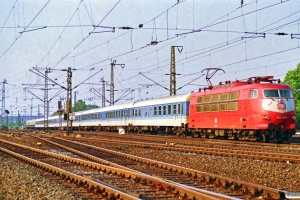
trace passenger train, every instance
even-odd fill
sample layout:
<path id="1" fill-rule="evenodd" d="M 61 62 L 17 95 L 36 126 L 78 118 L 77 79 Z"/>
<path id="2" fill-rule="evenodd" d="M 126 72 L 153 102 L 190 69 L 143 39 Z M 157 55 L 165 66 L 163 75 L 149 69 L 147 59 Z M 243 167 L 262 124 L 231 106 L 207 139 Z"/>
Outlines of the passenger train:
<path id="1" fill-rule="evenodd" d="M 267 142 L 272 139 L 278 142 L 289 139 L 295 132 L 296 118 L 295 103 L 291 87 L 285 84 L 281 84 L 271 76 L 264 77 L 254 77 L 250 78 L 246 81 L 239 81 L 220 83 L 216 86 L 210 87 L 194 93 L 177 95 L 160 98 L 144 100 L 123 104 L 94 109 L 75 113 L 75 120 L 73 120 L 73 129 L 78 130 L 109 131 L 113 131 L 124 130 L 125 132 L 150 133 L 166 132 L 171 134 L 207 138 L 219 138 L 239 140 L 262 141 Z M 51 116 L 48 122 L 51 129 L 59 129 L 59 121 L 58 116 Z M 27 122 L 29 126 L 42 129 L 44 126 L 44 119 L 39 119 Z M 66 128 L 66 121 L 63 121 L 62 127 Z"/>

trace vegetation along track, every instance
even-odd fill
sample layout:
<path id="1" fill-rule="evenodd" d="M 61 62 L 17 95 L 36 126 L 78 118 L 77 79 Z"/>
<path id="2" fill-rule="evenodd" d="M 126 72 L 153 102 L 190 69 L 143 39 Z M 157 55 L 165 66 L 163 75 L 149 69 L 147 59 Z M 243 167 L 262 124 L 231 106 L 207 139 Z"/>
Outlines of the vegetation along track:
<path id="1" fill-rule="evenodd" d="M 101 148 L 88 144 L 84 144 L 70 141 L 58 138 L 46 137 L 48 139 L 44 141 L 55 141 L 55 143 L 59 143 L 63 146 L 70 147 L 90 154 L 99 157 L 99 152 L 103 152 L 105 159 L 114 162 L 120 162 L 119 165 L 125 165 L 130 168 L 150 174 L 160 177 L 164 179 L 169 180 L 187 185 L 194 187 L 199 187 L 204 189 L 208 189 L 213 191 L 237 197 L 243 197 L 247 198 L 252 197 L 270 198 L 268 197 L 276 198 L 280 198 L 284 195 L 282 191 L 255 184 L 249 183 L 244 181 L 240 181 L 229 178 L 222 177 L 216 175 L 182 167 L 153 160 L 130 155 Z M 115 157 L 124 158 L 124 160 L 109 160 L 111 159 L 115 159 Z"/>
<path id="2" fill-rule="evenodd" d="M 161 179 L 130 170 L 120 169 L 88 161 L 82 159 L 74 158 L 58 154 L 37 149 L 30 147 L 1 140 L 1 151 L 10 154 L 49 172 L 54 175 L 60 177 L 66 181 L 85 188 L 88 192 L 92 193 L 89 197 L 103 199 L 184 199 L 188 200 L 193 199 L 233 199 L 230 197 L 210 192 L 196 191 L 183 185 L 167 182 Z"/>

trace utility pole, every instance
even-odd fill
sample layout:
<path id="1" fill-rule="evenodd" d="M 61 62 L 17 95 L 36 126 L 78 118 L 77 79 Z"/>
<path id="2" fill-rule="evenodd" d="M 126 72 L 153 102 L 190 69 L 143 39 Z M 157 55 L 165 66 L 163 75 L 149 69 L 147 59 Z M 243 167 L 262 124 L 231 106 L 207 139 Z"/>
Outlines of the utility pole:
<path id="1" fill-rule="evenodd" d="M 77 94 L 79 93 L 79 91 L 75 91 L 74 94 L 74 108 L 77 100 L 76 95 Z M 75 109 L 75 111 L 76 111 L 76 110 Z"/>
<path id="2" fill-rule="evenodd" d="M 40 115 L 40 105 L 38 103 L 38 118 Z"/>
<path id="3" fill-rule="evenodd" d="M 119 65 L 122 67 L 122 70 L 125 66 L 125 64 L 116 64 L 116 60 L 114 60 L 111 64 L 111 77 L 110 92 L 110 104 L 111 106 L 114 105 L 114 66 Z"/>
<path id="4" fill-rule="evenodd" d="M 32 105 L 33 97 L 31 100 L 31 108 L 30 106 L 31 112 L 31 120 L 32 118 L 32 107 L 33 109 Z"/>
<path id="5" fill-rule="evenodd" d="M 171 46 L 171 51 L 170 68 L 170 96 L 175 95 L 176 95 L 176 63 L 175 56 L 176 58 L 175 51 L 175 47 L 177 47 L 178 51 L 181 53 L 183 49 L 183 46 Z"/>
<path id="6" fill-rule="evenodd" d="M 71 67 L 68 67 L 67 74 L 67 97 L 66 106 L 67 122 L 67 133 L 73 133 L 72 124 L 72 120 L 70 120 L 70 113 L 72 113 L 72 74 Z"/>

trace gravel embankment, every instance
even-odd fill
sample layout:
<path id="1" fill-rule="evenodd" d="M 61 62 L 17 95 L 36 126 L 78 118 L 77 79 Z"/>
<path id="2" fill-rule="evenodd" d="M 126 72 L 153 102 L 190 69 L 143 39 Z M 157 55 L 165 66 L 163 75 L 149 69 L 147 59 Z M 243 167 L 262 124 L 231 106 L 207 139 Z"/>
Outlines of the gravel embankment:
<path id="1" fill-rule="evenodd" d="M 0 153 L 0 200 L 83 200 L 85 199 L 71 192 L 63 186 L 40 175 L 39 174 L 36 169 L 30 166 L 15 159 L 11 158 L 7 158 L 4 154 Z"/>

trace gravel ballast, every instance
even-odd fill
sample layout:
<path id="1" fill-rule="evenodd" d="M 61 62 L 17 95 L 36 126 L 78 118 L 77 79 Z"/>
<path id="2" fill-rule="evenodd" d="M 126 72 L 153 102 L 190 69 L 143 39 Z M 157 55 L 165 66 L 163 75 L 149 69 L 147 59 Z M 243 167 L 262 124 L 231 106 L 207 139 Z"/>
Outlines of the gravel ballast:
<path id="1" fill-rule="evenodd" d="M 84 200 L 84 198 L 77 195 L 73 193 L 66 188 L 62 185 L 46 178 L 40 175 L 36 168 L 24 163 L 20 162 L 17 160 L 0 153 L 0 200 Z"/>

